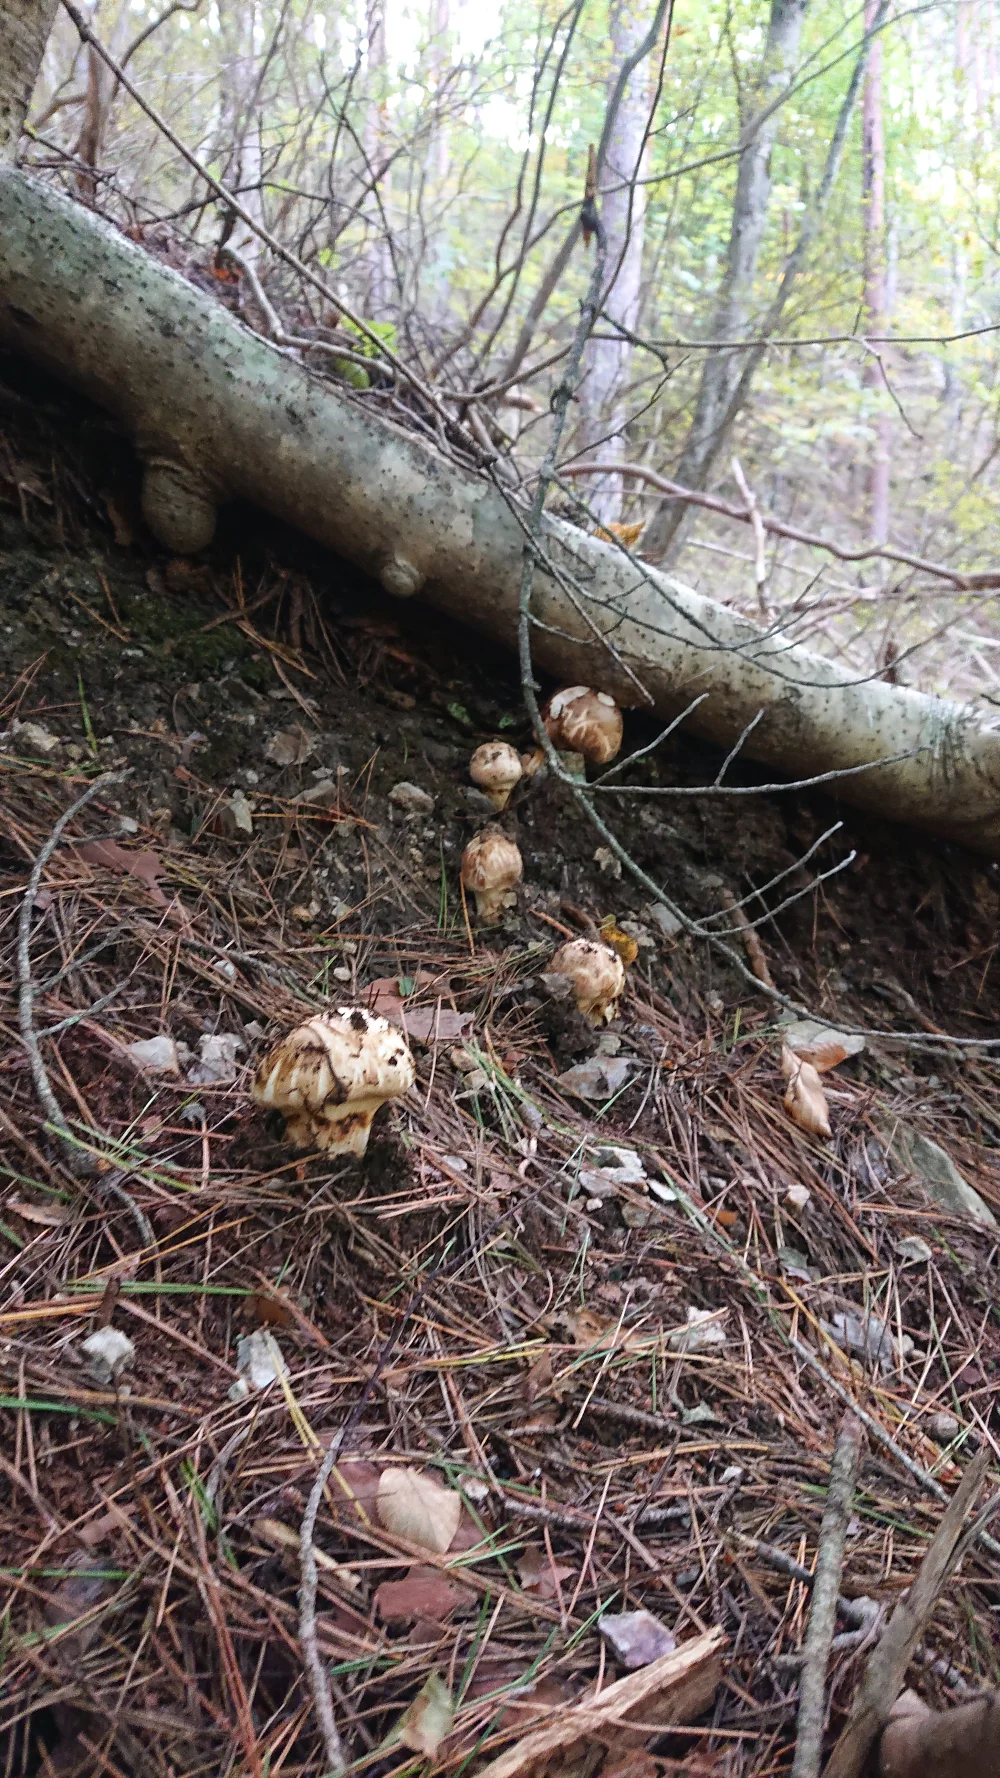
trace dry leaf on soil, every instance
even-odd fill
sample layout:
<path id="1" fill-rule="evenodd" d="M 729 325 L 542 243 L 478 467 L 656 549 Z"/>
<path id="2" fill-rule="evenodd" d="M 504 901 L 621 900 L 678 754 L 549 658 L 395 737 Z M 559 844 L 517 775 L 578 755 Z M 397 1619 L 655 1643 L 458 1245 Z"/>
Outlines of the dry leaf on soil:
<path id="1" fill-rule="evenodd" d="M 635 1670 L 673 1652 L 677 1645 L 675 1636 L 664 1623 L 647 1610 L 639 1610 L 616 1614 L 605 1614 L 599 1624 L 599 1631 L 617 1661 L 629 1670 Z"/>
<path id="2" fill-rule="evenodd" d="M 813 1020 L 800 1020 L 788 1025 L 782 1032 L 783 1044 L 802 1060 L 809 1063 L 822 1075 L 846 1059 L 862 1052 L 865 1047 L 865 1038 L 859 1034 L 844 1033 Z"/>
<path id="3" fill-rule="evenodd" d="M 467 1033 L 473 1022 L 472 1013 L 459 1013 L 437 1001 L 431 1005 L 414 1005 L 399 995 L 397 978 L 378 978 L 369 987 L 369 1004 L 373 1012 L 388 1019 L 406 1032 L 407 1036 L 422 1043 L 453 1042 Z M 424 986 L 420 978 L 428 973 L 420 971 L 414 979 L 418 987 Z M 430 982 L 439 979 L 427 976 Z"/>
<path id="4" fill-rule="evenodd" d="M 414 1469 L 391 1467 L 381 1473 L 376 1500 L 376 1511 L 381 1524 L 395 1536 L 441 1554 L 449 1549 L 459 1527 L 462 1511 L 461 1497 L 453 1490 L 444 1488 L 433 1478 Z"/>
<path id="5" fill-rule="evenodd" d="M 803 1061 L 787 1046 L 782 1046 L 781 1065 L 786 1084 L 783 1101 L 786 1111 L 795 1123 L 807 1132 L 829 1138 L 832 1134 L 827 1103 L 821 1079 L 816 1069 L 811 1063 Z"/>
<path id="6" fill-rule="evenodd" d="M 528 1544 L 517 1562 L 517 1570 L 522 1589 L 540 1599 L 550 1599 L 557 1596 L 559 1583 L 573 1578 L 576 1572 L 574 1568 L 550 1559 L 546 1551 L 540 1545 Z"/>
<path id="7" fill-rule="evenodd" d="M 424 1617 L 439 1623 L 447 1619 L 463 1596 L 462 1590 L 436 1569 L 417 1565 L 411 1568 L 400 1580 L 383 1582 L 374 1593 L 374 1604 L 384 1622 L 398 1622 Z"/>
<path id="8" fill-rule="evenodd" d="M 158 885 L 158 879 L 163 873 L 164 867 L 158 855 L 150 850 L 127 851 L 112 839 L 102 839 L 77 845 L 74 849 L 76 856 L 83 862 L 107 867 L 123 874 L 134 876 L 146 885 L 153 901 L 166 906 L 167 898 Z"/>
<path id="9" fill-rule="evenodd" d="M 452 1728 L 454 1717 L 454 1702 L 448 1688 L 437 1672 L 432 1672 L 390 1735 L 390 1740 L 399 1741 L 414 1751 L 429 1757 L 434 1755 Z"/>

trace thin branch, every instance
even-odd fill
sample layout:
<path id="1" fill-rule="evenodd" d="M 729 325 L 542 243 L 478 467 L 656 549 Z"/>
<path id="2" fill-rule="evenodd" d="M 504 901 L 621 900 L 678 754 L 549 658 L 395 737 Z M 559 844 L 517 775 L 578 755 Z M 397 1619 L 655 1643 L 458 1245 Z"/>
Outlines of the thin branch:
<path id="1" fill-rule="evenodd" d="M 797 1732 L 792 1778 L 819 1778 L 826 1709 L 826 1674 L 836 1617 L 847 1530 L 850 1519 L 860 1459 L 862 1429 L 859 1420 L 849 1411 L 842 1419 L 833 1454 L 827 1498 L 821 1524 L 809 1622 L 804 1648 L 804 1664 L 800 1681 Z"/>
<path id="2" fill-rule="evenodd" d="M 764 531 L 823 550 L 844 562 L 858 562 L 876 558 L 890 560 L 947 581 L 961 590 L 982 590 L 1000 587 L 1000 570 L 980 573 L 962 573 L 913 554 L 885 546 L 869 546 L 855 550 L 847 549 L 818 534 L 799 529 L 769 514 L 758 511 L 758 519 Z M 643 465 L 614 464 L 615 472 L 645 481 L 671 498 L 701 507 L 742 523 L 753 524 L 753 516 L 747 508 L 734 505 L 718 496 L 685 487 Z M 597 462 L 582 462 L 561 467 L 560 474 L 562 478 L 608 473 L 609 465 Z"/>

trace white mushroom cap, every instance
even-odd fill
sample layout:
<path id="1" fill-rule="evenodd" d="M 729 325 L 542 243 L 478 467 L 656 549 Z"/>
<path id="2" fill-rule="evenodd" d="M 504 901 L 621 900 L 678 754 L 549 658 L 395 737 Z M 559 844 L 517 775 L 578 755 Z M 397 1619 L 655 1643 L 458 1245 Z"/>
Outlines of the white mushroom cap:
<path id="1" fill-rule="evenodd" d="M 507 742 L 498 740 L 486 743 L 477 748 L 471 757 L 469 769 L 471 781 L 486 794 L 497 809 L 502 809 L 506 804 L 512 791 L 523 775 L 521 760 L 515 748 Z"/>
<path id="2" fill-rule="evenodd" d="M 562 690 L 553 695 L 543 712 L 543 720 L 549 736 L 557 748 L 582 754 L 589 763 L 597 765 L 606 763 L 616 756 L 621 746 L 623 731 L 622 715 L 615 701 L 609 694 L 584 686 L 573 686 Z"/>
<path id="3" fill-rule="evenodd" d="M 570 979 L 577 1008 L 595 1025 L 612 1020 L 617 1012 L 617 1002 L 625 984 L 625 967 L 616 952 L 603 943 L 581 938 L 567 943 L 557 951 L 549 967 L 549 973 L 564 975 Z"/>
<path id="4" fill-rule="evenodd" d="M 364 1155 L 374 1114 L 385 1101 L 407 1092 L 415 1080 L 414 1063 L 404 1037 L 389 1021 L 359 1008 L 339 1008 L 327 1015 L 316 1015 L 284 1038 L 258 1065 L 252 1093 L 255 1103 L 281 1111 L 287 1119 L 286 1135 L 297 1148 L 315 1148 L 333 1154 Z"/>
<path id="5" fill-rule="evenodd" d="M 496 828 L 485 828 L 471 840 L 464 850 L 461 866 L 461 879 L 465 888 L 475 894 L 477 916 L 485 923 L 496 923 L 499 919 L 507 897 L 522 877 L 523 865 L 520 852 L 516 844 Z"/>

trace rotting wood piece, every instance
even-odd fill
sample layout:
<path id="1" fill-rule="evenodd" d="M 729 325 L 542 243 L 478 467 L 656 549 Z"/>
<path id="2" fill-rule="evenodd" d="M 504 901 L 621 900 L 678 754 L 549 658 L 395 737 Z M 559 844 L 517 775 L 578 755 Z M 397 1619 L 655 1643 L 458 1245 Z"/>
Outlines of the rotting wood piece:
<path id="1" fill-rule="evenodd" d="M 711 1705 L 721 1677 L 721 1652 L 727 1639 L 721 1628 L 714 1628 L 639 1670 L 615 1682 L 597 1696 L 558 1710 L 550 1710 L 545 1725 L 531 1731 L 480 1771 L 479 1778 L 519 1778 L 520 1774 L 544 1769 L 555 1753 L 565 1756 L 566 1750 L 578 1743 L 594 1743 L 617 1749 L 640 1746 L 661 1728 L 696 1719 Z"/>
<path id="2" fill-rule="evenodd" d="M 237 497 L 253 501 L 359 565 L 396 596 L 420 594 L 439 609 L 513 648 L 524 545 L 524 516 L 491 480 L 468 472 L 299 365 L 98 217 L 16 168 L 0 166 L 0 344 L 68 381 L 119 419 L 145 465 L 143 509 L 159 541 L 183 553 L 209 541 L 218 503 Z M 547 561 L 536 572 L 534 655 L 540 667 L 574 683 L 598 683 L 625 705 L 640 700 L 639 679 L 657 713 L 670 720 L 707 693 L 689 720 L 692 729 L 730 748 L 747 728 L 746 753 L 796 777 L 847 771 L 835 784 L 842 799 L 962 842 L 992 856 L 1000 854 L 1000 730 L 957 704 L 877 680 L 859 683 L 834 663 L 769 633 L 654 569 L 642 571 L 614 546 L 547 514 L 540 538 Z"/>

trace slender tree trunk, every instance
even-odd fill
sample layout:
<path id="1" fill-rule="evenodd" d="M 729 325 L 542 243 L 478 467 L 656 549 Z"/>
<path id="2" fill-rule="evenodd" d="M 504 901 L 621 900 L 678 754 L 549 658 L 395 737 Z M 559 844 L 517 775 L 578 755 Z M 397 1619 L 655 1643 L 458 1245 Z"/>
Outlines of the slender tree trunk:
<path id="1" fill-rule="evenodd" d="M 58 0 L 5 0 L 0 7 L 0 162 L 14 160 L 46 45 L 58 8 Z"/>
<path id="2" fill-rule="evenodd" d="M 255 220 L 263 221 L 262 164 L 256 35 L 257 19 L 257 0 L 218 0 L 221 57 L 219 71 L 220 100 L 219 159 L 223 169 L 222 178 L 240 197 L 244 207 Z M 239 222 L 232 243 L 256 267 L 262 249 L 259 237 Z"/>
<path id="3" fill-rule="evenodd" d="M 886 280 L 885 157 L 882 91 L 882 41 L 877 37 L 871 48 L 865 79 L 862 120 L 862 203 L 864 254 L 864 281 L 863 300 L 866 334 L 884 334 L 887 317 Z M 881 545 L 888 541 L 891 450 L 891 422 L 888 415 L 879 411 L 874 421 L 874 442 L 867 487 L 868 528 L 872 542 Z M 880 392 L 887 390 L 882 365 L 873 358 L 865 368 L 864 383 L 867 388 Z M 866 0 L 865 25 L 871 28 L 876 8 L 876 0 Z"/>
<path id="4" fill-rule="evenodd" d="M 381 174 L 380 170 L 386 160 L 387 128 L 386 89 L 387 71 L 386 0 L 367 0 L 366 14 L 368 93 L 363 140 L 368 166 L 365 178 L 376 181 L 381 193 L 382 213 L 386 210 L 389 197 L 389 173 Z M 379 205 L 374 193 L 369 205 L 372 222 L 372 238 L 368 253 L 368 310 L 372 317 L 383 318 L 391 304 L 393 289 L 392 262 Z"/>
<path id="5" fill-rule="evenodd" d="M 780 108 L 767 112 L 794 70 L 808 0 L 772 0 L 767 40 L 760 68 L 743 108 L 742 131 L 749 138 L 740 159 L 725 273 L 710 328 L 713 339 L 738 339 L 744 334 L 751 311 L 771 192 L 771 156 L 780 121 Z M 740 352 L 714 352 L 706 355 L 691 425 L 674 479 L 688 487 L 703 489 L 724 441 L 731 418 L 732 399 L 744 368 Z M 643 552 L 655 561 L 675 551 L 690 520 L 690 509 L 675 502 L 662 502 L 645 530 Z"/>
<path id="6" fill-rule="evenodd" d="M 607 264 L 612 275 L 603 306 L 609 321 L 635 333 L 639 322 L 647 188 L 641 183 L 646 161 L 645 144 L 649 119 L 650 85 L 645 63 L 636 67 L 626 88 L 611 131 L 601 182 L 601 215 L 607 237 Z M 583 412 L 580 447 L 585 452 L 599 451 L 602 462 L 622 461 L 627 453 L 625 429 L 629 415 L 627 392 L 633 348 L 627 339 L 600 338 L 590 341 L 586 377 L 579 394 Z M 647 34 L 653 15 L 651 0 L 613 0 L 610 12 L 610 32 L 615 70 L 634 54 Z M 595 479 L 589 490 L 589 505 L 604 524 L 621 519 L 623 478 L 613 473 Z M 613 72 L 609 84 L 609 98 L 617 77 Z"/>

